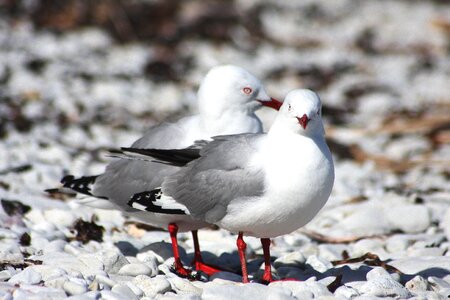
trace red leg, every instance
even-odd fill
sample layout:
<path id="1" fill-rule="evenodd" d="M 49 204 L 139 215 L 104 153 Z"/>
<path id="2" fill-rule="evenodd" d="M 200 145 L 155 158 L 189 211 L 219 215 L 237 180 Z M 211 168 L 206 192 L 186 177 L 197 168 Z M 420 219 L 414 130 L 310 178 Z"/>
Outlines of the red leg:
<path id="1" fill-rule="evenodd" d="M 270 244 L 271 242 L 269 238 L 261 238 L 261 243 L 263 248 L 264 260 L 265 267 L 264 269 L 264 273 L 262 279 L 263 282 L 265 282 L 269 283 L 273 281 L 271 271 L 270 251 Z"/>
<path id="2" fill-rule="evenodd" d="M 178 226 L 174 223 L 170 223 L 168 226 L 168 230 L 170 234 L 172 244 L 172 248 L 175 260 L 174 266 L 176 274 L 182 277 L 189 277 L 191 273 L 191 271 L 184 268 L 179 255 L 179 251 L 177 239 Z"/>
<path id="3" fill-rule="evenodd" d="M 193 230 L 195 231 L 192 231 L 192 235 L 194 244 L 194 258 L 193 262 L 194 266 L 197 271 L 202 271 L 208 275 L 210 276 L 218 272 L 222 271 L 224 271 L 215 266 L 209 265 L 208 265 L 204 263 L 202 258 L 198 239 L 198 235 L 197 230 Z"/>
<path id="4" fill-rule="evenodd" d="M 247 268 L 245 251 L 247 246 L 243 239 L 243 233 L 241 232 L 239 232 L 237 240 L 237 246 L 239 254 L 242 272 L 242 281 L 243 283 L 247 283 L 249 282 Z"/>

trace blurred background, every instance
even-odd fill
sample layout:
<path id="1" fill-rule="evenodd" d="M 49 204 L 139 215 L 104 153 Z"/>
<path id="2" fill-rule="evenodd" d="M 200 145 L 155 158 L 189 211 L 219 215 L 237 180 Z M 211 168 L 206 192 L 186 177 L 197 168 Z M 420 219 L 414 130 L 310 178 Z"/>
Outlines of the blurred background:
<path id="1" fill-rule="evenodd" d="M 130 1 L 108 0 L 89 1 L 1 0 L 0 5 L 0 158 L 0 194 L 13 198 L 26 192 L 44 197 L 42 190 L 53 186 L 68 169 L 77 175 L 101 172 L 108 160 L 102 151 L 107 148 L 128 145 L 153 124 L 196 112 L 196 90 L 201 79 L 212 66 L 227 63 L 242 66 L 261 78 L 272 96 L 281 99 L 293 88 L 310 88 L 320 93 L 323 101 L 328 140 L 337 163 L 337 181 L 331 203 L 370 198 L 379 190 L 410 194 L 448 190 L 450 146 L 450 1 L 369 0 L 307 1 L 245 0 L 134 0 Z M 263 109 L 259 113 L 268 129 L 274 116 L 273 112 Z"/>

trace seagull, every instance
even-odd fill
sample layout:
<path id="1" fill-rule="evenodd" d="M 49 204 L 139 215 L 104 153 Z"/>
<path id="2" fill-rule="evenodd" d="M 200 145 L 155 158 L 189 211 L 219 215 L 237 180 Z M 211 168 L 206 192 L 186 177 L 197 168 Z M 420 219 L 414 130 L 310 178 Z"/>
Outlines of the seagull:
<path id="1" fill-rule="evenodd" d="M 122 148 L 122 153 L 134 158 L 151 156 L 154 160 L 178 166 L 179 170 L 175 173 L 165 177 L 160 188 L 147 192 L 145 198 L 135 196 L 128 202 L 131 207 L 151 212 L 156 210 L 162 213 L 184 213 L 196 220 L 217 225 L 222 228 L 238 234 L 237 245 L 242 270 L 243 282 L 249 282 L 245 254 L 246 244 L 242 236 L 253 236 L 261 239 L 265 262 L 265 270 L 262 278 L 263 282 L 272 282 L 270 259 L 270 238 L 290 233 L 307 224 L 326 203 L 331 193 L 334 181 L 334 166 L 331 154 L 325 140 L 325 133 L 321 115 L 321 102 L 319 96 L 311 90 L 297 89 L 288 94 L 270 130 L 266 133 L 253 133 L 212 137 L 212 141 L 197 144 L 197 148 L 167 150 L 155 149 Z"/>
<path id="2" fill-rule="evenodd" d="M 261 82 L 253 75 L 244 69 L 233 65 L 223 65 L 212 68 L 203 79 L 198 91 L 198 100 L 199 114 L 182 118 L 174 123 L 163 123 L 148 130 L 145 135 L 133 143 L 131 148 L 183 149 L 193 144 L 197 140 L 207 140 L 216 135 L 246 133 L 258 133 L 263 131 L 261 122 L 254 112 L 262 106 L 267 106 L 278 110 L 282 103 L 268 96 Z M 177 232 L 192 231 L 194 246 L 194 265 L 197 270 L 201 270 L 210 275 L 219 270 L 203 263 L 198 242 L 197 229 L 211 225 L 204 221 L 198 221 L 178 210 L 166 210 L 171 214 L 162 214 L 157 207 L 153 209 L 153 213 L 144 212 L 126 205 L 131 197 L 146 199 L 145 191 L 152 190 L 160 186 L 165 177 L 176 172 L 179 168 L 173 165 L 154 163 L 144 163 L 135 160 L 119 159 L 108 164 L 103 174 L 78 178 L 71 175 L 65 176 L 61 181 L 63 187 L 87 196 L 79 202 L 89 206 L 105 209 L 120 209 L 124 214 L 156 227 L 167 229 L 170 234 L 175 261 L 174 270 L 179 276 L 187 277 L 191 276 L 191 271 L 183 266 L 179 255 L 177 237 Z"/>

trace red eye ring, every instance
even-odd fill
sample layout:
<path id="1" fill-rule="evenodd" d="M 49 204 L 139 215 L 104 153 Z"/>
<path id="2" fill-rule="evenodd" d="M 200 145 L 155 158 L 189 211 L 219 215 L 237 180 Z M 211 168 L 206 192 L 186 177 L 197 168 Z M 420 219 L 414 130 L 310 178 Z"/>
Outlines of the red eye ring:
<path id="1" fill-rule="evenodd" d="M 249 95 L 253 92 L 252 88 L 248 87 L 244 87 L 242 90 L 244 94 Z"/>

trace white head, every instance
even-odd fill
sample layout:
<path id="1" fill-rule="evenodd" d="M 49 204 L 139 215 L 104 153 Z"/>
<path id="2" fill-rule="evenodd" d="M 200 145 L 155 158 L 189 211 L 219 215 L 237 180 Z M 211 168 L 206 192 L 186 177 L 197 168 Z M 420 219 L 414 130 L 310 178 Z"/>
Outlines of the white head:
<path id="1" fill-rule="evenodd" d="M 297 89 L 288 93 L 278 114 L 277 121 L 289 127 L 293 131 L 300 134 L 308 136 L 317 135 L 324 135 L 324 130 L 321 115 L 322 105 L 319 96 L 313 91 L 305 89 Z"/>
<path id="2" fill-rule="evenodd" d="M 207 74 L 201 84 L 198 93 L 199 109 L 201 115 L 212 117 L 218 117 L 227 112 L 244 112 L 248 114 L 253 114 L 255 110 L 259 108 L 263 105 L 277 109 L 281 106 L 280 102 L 269 97 L 262 84 L 256 77 L 244 69 L 233 65 L 224 65 L 212 68 Z"/>

